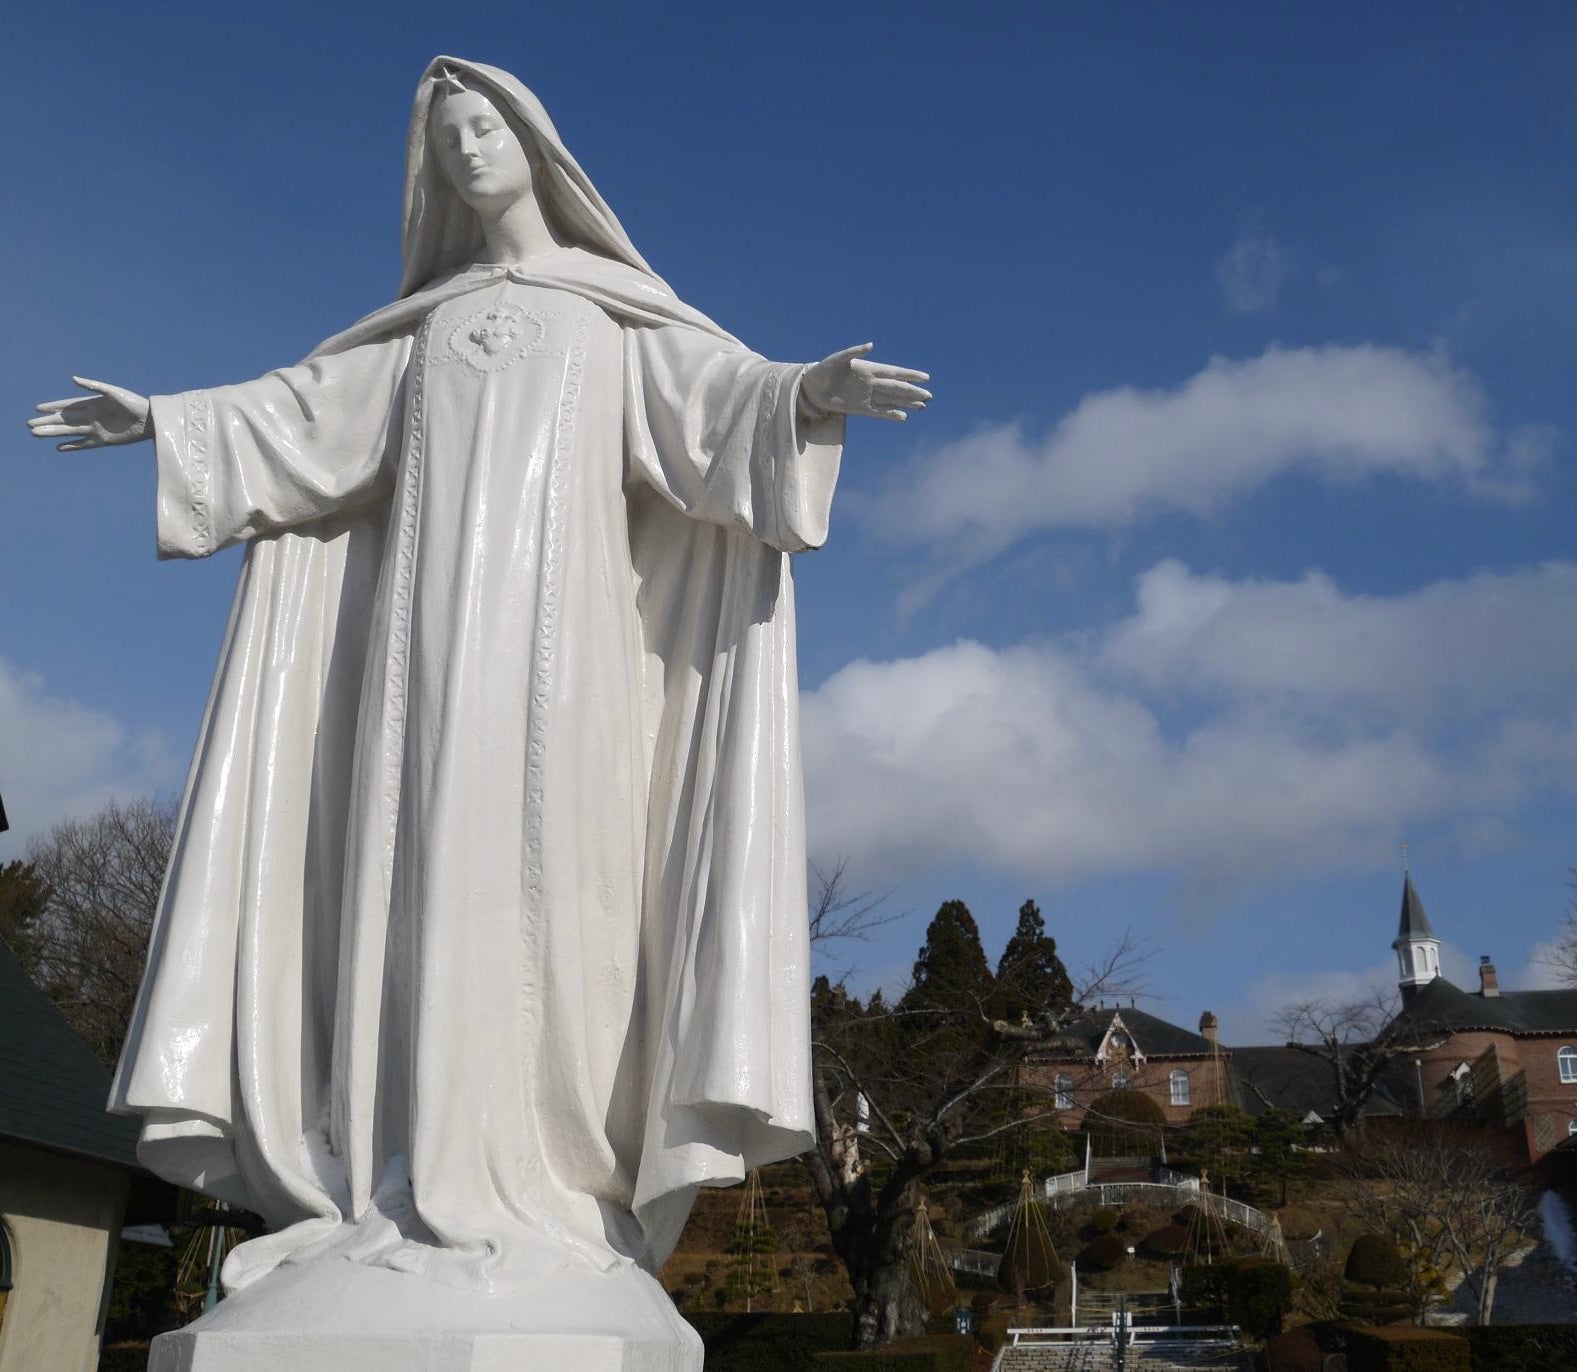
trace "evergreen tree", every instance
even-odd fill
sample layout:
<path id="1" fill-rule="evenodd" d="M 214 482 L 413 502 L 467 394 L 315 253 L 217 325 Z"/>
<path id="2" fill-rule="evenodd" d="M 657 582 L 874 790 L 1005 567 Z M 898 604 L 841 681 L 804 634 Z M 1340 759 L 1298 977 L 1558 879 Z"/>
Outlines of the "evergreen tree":
<path id="1" fill-rule="evenodd" d="M 36 977 L 41 953 L 41 922 L 47 906 L 49 888 L 43 876 L 30 863 L 16 860 L 0 866 L 0 938 L 29 974 Z"/>
<path id="2" fill-rule="evenodd" d="M 997 968 L 995 1008 L 997 1018 L 1016 1021 L 1025 1013 L 1036 1018 L 1046 1011 L 1064 1009 L 1072 999 L 1072 981 L 1057 952 L 1055 939 L 1046 934 L 1043 915 L 1034 900 L 1026 900 L 1019 910 L 1016 929 L 1005 948 Z"/>
<path id="3" fill-rule="evenodd" d="M 1298 1149 L 1306 1137 L 1306 1131 L 1296 1116 L 1283 1109 L 1271 1106 L 1256 1120 L 1254 1125 L 1255 1171 L 1266 1181 L 1279 1183 L 1281 1204 L 1286 1205 L 1288 1180 L 1306 1170 L 1306 1155 Z"/>
<path id="4" fill-rule="evenodd" d="M 905 1009 L 917 1008 L 964 1012 L 989 1002 L 994 980 L 981 944 L 978 927 L 966 904 L 957 900 L 944 902 L 932 920 L 914 966 L 912 983 L 902 1002 Z"/>

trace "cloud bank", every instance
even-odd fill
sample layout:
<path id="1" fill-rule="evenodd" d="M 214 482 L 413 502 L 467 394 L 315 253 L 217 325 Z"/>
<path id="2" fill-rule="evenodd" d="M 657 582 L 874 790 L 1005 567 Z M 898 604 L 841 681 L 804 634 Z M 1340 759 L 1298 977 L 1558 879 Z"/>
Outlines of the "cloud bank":
<path id="1" fill-rule="evenodd" d="M 1266 871 L 1392 861 L 1399 833 L 1444 832 L 1481 849 L 1510 841 L 1518 809 L 1537 795 L 1570 788 L 1577 670 L 1571 647 L 1576 568 L 1568 563 L 1442 582 L 1393 598 L 1347 595 L 1319 573 L 1296 582 L 1230 581 L 1165 561 L 1138 578 L 1134 612 L 1090 641 L 1071 640 L 998 648 L 967 640 L 907 659 L 850 663 L 803 699 L 812 850 L 854 855 L 864 868 L 897 872 L 959 859 L 1045 880 L 1156 869 L 1215 883 L 1246 880 Z"/>
<path id="2" fill-rule="evenodd" d="M 1206 515 L 1290 472 L 1303 471 L 1337 484 L 1384 476 L 1457 486 L 1477 496 L 1519 501 L 1532 495 L 1534 475 L 1553 449 L 1553 432 L 1539 427 L 1497 431 L 1480 383 L 1444 355 L 1366 344 L 1287 349 L 1274 347 L 1245 362 L 1217 358 L 1174 390 L 1115 388 L 1088 396 L 1039 440 L 1018 425 L 993 425 L 922 455 L 900 472 L 867 515 L 874 528 L 893 541 L 924 544 L 949 539 L 962 559 L 982 560 L 1039 528 L 1122 528 L 1168 513 Z"/>
<path id="3" fill-rule="evenodd" d="M 50 695 L 39 676 L 22 672 L 0 658 L 0 794 L 4 794 L 11 830 L 0 836 L 0 861 L 23 854 L 28 838 L 46 831 L 62 818 L 90 813 L 111 797 L 133 795 L 170 787 L 178 778 L 178 771 L 162 739 L 151 733 L 132 733 L 111 716 Z"/>

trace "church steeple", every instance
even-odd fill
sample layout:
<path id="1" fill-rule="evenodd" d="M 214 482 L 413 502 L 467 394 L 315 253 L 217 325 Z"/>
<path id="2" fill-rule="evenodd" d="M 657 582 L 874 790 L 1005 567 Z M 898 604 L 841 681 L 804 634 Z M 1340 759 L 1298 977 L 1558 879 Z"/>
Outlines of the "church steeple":
<path id="1" fill-rule="evenodd" d="M 1404 884 L 1398 934 L 1392 945 L 1398 954 L 1400 972 L 1399 985 L 1405 1006 L 1422 987 L 1440 976 L 1440 941 L 1433 931 L 1422 903 L 1413 886 L 1409 871 L 1404 870 Z"/>

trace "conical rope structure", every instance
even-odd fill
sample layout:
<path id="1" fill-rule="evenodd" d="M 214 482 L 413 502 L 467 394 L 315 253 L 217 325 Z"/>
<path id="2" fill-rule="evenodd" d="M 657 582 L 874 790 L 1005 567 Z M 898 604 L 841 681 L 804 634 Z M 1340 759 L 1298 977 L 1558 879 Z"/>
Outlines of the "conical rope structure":
<path id="1" fill-rule="evenodd" d="M 1058 1274 L 1057 1257 L 1048 1227 L 1045 1209 L 1029 1171 L 1022 1173 L 1019 1196 L 1013 1215 L 998 1276 L 998 1285 L 1005 1291 L 1018 1297 L 1053 1286 Z"/>
<path id="2" fill-rule="evenodd" d="M 752 1312 L 754 1302 L 772 1296 L 777 1290 L 776 1273 L 772 1255 L 778 1251 L 778 1239 L 769 1222 L 758 1170 L 752 1169 L 747 1178 L 742 1201 L 729 1247 L 732 1260 L 725 1290 L 736 1299 L 743 1299 L 746 1313 Z"/>
<path id="3" fill-rule="evenodd" d="M 910 1257 L 911 1276 L 921 1300 L 930 1314 L 939 1316 L 958 1304 L 958 1292 L 952 1273 L 930 1221 L 926 1202 L 922 1197 L 917 1206 L 912 1234 Z"/>

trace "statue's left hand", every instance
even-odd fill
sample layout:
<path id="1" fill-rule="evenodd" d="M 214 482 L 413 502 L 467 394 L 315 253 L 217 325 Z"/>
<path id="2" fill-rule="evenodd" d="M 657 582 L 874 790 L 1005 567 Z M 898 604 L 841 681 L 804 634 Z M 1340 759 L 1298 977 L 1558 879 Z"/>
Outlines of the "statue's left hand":
<path id="1" fill-rule="evenodd" d="M 73 381 L 93 394 L 46 402 L 36 407 L 41 412 L 28 422 L 34 437 L 68 439 L 57 445 L 58 451 L 72 451 L 137 442 L 149 437 L 150 404 L 146 398 L 122 387 L 74 376 Z"/>
<path id="2" fill-rule="evenodd" d="M 869 342 L 842 350 L 808 367 L 801 383 L 802 402 L 812 415 L 831 413 L 862 415 L 894 421 L 906 421 L 910 412 L 924 409 L 932 394 L 916 383 L 929 381 L 928 373 L 866 360 L 874 345 Z"/>

